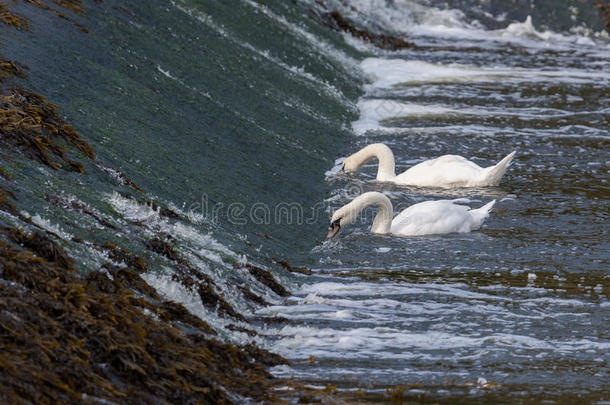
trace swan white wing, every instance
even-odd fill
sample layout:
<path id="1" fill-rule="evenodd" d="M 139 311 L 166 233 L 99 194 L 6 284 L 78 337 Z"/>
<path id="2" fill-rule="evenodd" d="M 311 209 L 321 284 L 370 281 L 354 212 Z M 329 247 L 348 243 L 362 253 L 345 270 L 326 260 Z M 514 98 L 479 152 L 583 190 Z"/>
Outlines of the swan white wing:
<path id="1" fill-rule="evenodd" d="M 445 155 L 440 157 L 422 162 L 410 168 L 395 178 L 394 181 L 398 184 L 410 185 L 428 187 L 446 187 L 467 186 L 475 184 L 479 181 L 484 172 L 483 168 L 461 156 L 453 155 Z"/>
<path id="2" fill-rule="evenodd" d="M 410 236 L 451 233 L 460 232 L 470 232 L 477 225 L 469 211 L 469 207 L 455 204 L 450 200 L 440 200 L 438 201 L 428 201 L 411 206 L 403 211 L 393 219 L 390 231 L 392 234 Z"/>

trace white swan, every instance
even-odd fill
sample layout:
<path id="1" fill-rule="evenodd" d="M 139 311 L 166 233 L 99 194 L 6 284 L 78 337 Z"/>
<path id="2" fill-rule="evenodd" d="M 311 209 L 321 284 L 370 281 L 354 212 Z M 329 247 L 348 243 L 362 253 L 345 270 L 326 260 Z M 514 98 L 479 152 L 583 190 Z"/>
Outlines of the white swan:
<path id="1" fill-rule="evenodd" d="M 395 175 L 395 160 L 391 149 L 384 144 L 379 143 L 369 145 L 348 157 L 344 160 L 342 170 L 347 173 L 354 173 L 364 164 L 376 156 L 379 162 L 376 180 L 404 185 L 424 187 L 445 187 L 443 188 L 494 186 L 498 185 L 510 164 L 516 152 L 511 153 L 494 166 L 483 168 L 461 156 L 453 155 L 446 155 L 420 163 L 408 169 L 400 175 Z"/>
<path id="2" fill-rule="evenodd" d="M 393 210 L 390 200 L 384 195 L 378 192 L 367 192 L 357 197 L 352 201 L 339 209 L 333 214 L 327 238 L 331 238 L 338 233 L 341 228 L 353 222 L 361 211 L 368 206 L 375 205 L 378 209 L 371 228 L 371 233 L 384 234 L 390 234 L 402 236 L 411 236 L 452 233 L 466 233 L 480 228 L 494 204 L 495 200 L 477 209 L 455 204 L 466 199 L 429 201 L 413 205 L 405 209 L 392 220 Z"/>

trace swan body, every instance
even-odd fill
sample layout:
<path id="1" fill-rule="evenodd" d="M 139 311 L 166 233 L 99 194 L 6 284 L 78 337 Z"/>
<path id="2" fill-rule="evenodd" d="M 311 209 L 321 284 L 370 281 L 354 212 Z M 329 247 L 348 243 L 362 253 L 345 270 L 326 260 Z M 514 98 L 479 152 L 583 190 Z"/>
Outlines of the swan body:
<path id="1" fill-rule="evenodd" d="M 444 187 L 442 188 L 497 186 L 508 168 L 516 152 L 514 151 L 508 155 L 497 164 L 491 167 L 483 168 L 461 156 L 453 155 L 446 155 L 419 163 L 399 175 L 395 175 L 395 160 L 391 149 L 384 144 L 379 143 L 369 145 L 345 159 L 343 163 L 343 171 L 347 173 L 356 172 L 363 164 L 376 157 L 379 162 L 376 180 L 404 185 L 423 187 Z"/>
<path id="2" fill-rule="evenodd" d="M 413 236 L 454 233 L 466 233 L 480 228 L 494 204 L 495 200 L 477 209 L 473 209 L 456 203 L 469 201 L 465 199 L 428 201 L 412 205 L 404 210 L 394 218 L 392 205 L 388 197 L 378 192 L 367 192 L 357 197 L 351 202 L 337 210 L 333 215 L 331 221 L 331 228 L 327 237 L 332 237 L 344 226 L 353 222 L 364 208 L 372 205 L 377 207 L 378 211 L 371 228 L 371 233 L 384 234 L 391 234 L 401 236 Z"/>

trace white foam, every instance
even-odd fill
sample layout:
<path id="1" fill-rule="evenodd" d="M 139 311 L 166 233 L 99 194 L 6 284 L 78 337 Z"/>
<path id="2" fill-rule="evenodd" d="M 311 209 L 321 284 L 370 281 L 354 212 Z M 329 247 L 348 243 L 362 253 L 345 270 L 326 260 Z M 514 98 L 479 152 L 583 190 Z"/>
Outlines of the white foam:
<path id="1" fill-rule="evenodd" d="M 392 100 L 376 99 L 362 99 L 357 103 L 360 110 L 360 116 L 358 120 L 352 123 L 352 128 L 355 133 L 359 135 L 364 135 L 367 131 L 375 129 L 381 129 L 380 122 L 389 118 L 404 117 L 426 117 L 439 116 L 458 113 L 458 111 L 448 107 L 437 105 L 426 105 L 411 103 L 403 103 Z"/>
<path id="2" fill-rule="evenodd" d="M 512 43 L 523 46 L 539 48 L 549 47 L 551 43 L 554 47 L 578 45 L 595 46 L 592 36 L 603 38 L 605 30 L 597 34 L 585 29 L 573 29 L 571 34 L 562 34 L 549 31 L 537 31 L 531 16 L 526 17 L 525 21 L 509 23 L 505 28 L 493 30 L 486 29 L 478 20 L 468 21 L 466 16 L 461 10 L 455 9 L 432 7 L 417 1 L 409 0 L 395 0 L 391 2 L 384 0 L 351 0 L 348 7 L 337 1 L 331 1 L 333 8 L 339 8 L 347 18 L 366 24 L 373 21 L 387 31 L 402 34 L 418 42 L 418 37 L 430 37 L 450 39 L 455 46 L 471 46 L 455 39 L 478 41 L 496 41 L 502 43 Z M 505 21 L 505 16 L 501 15 L 495 16 L 487 15 L 501 22 Z"/>
<path id="3" fill-rule="evenodd" d="M 358 106 L 360 113 L 359 120 L 352 122 L 352 129 L 358 135 L 363 135 L 372 130 L 387 132 L 405 131 L 408 129 L 388 127 L 382 124 L 384 120 L 393 119 L 423 118 L 430 119 L 465 116 L 494 117 L 516 117 L 521 120 L 536 119 L 566 118 L 572 116 L 577 116 L 590 113 L 610 113 L 610 108 L 593 111 L 578 111 L 574 112 L 551 108 L 534 106 L 530 107 L 514 108 L 483 106 L 468 106 L 454 107 L 438 104 L 423 104 L 402 102 L 390 99 L 359 99 Z M 439 128 L 422 128 L 418 127 L 416 132 L 435 131 Z M 463 133 L 463 127 L 460 127 L 459 131 Z M 554 132 L 553 137 L 560 136 Z"/>
<path id="4" fill-rule="evenodd" d="M 41 217 L 39 214 L 34 214 L 36 215 L 30 217 L 28 213 L 23 211 L 21 212 L 25 217 L 29 217 L 33 223 L 44 229 L 57 235 L 62 239 L 67 241 L 72 239 L 73 235 L 63 230 L 59 225 L 51 223 L 49 219 Z"/>
<path id="5" fill-rule="evenodd" d="M 610 72 L 601 70 L 590 70 L 568 69 L 555 70 L 549 69 L 521 68 L 498 66 L 480 66 L 460 64 L 448 64 L 432 63 L 415 60 L 368 58 L 361 62 L 361 67 L 372 83 L 367 89 L 382 88 L 390 88 L 397 85 L 416 85 L 428 83 L 453 83 L 510 81 L 515 83 L 549 81 L 571 83 L 592 83 L 602 81 L 610 81 Z"/>

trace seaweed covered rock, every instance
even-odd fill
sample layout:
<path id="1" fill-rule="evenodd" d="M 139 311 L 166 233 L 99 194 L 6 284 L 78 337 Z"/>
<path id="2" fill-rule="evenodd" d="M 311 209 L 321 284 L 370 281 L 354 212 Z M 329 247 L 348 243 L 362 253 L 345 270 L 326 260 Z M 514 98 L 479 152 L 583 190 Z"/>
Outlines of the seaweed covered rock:
<path id="1" fill-rule="evenodd" d="M 91 159 L 95 157 L 93 150 L 70 125 L 63 120 L 58 113 L 57 108 L 43 97 L 27 90 L 19 88 L 0 90 L 0 141 L 4 146 L 22 151 L 27 156 L 54 169 L 62 169 L 62 163 L 67 165 L 69 169 L 84 173 L 83 164 L 73 160 L 67 156 L 65 147 L 61 146 L 57 141 L 62 141 L 75 147 Z M 55 156 L 58 160 L 52 158 L 51 154 Z"/>
<path id="2" fill-rule="evenodd" d="M 0 186 L 0 209 L 8 212 L 14 215 L 18 215 L 17 209 L 14 204 L 9 200 L 15 200 L 16 198 L 14 194 L 10 191 Z"/>
<path id="3" fill-rule="evenodd" d="M 148 241 L 146 245 L 148 249 L 176 263 L 174 268 L 175 272 L 172 276 L 173 280 L 180 283 L 189 290 L 198 294 L 203 305 L 212 310 L 216 310 L 220 316 L 229 316 L 242 321 L 248 321 L 244 317 L 233 308 L 216 290 L 216 284 L 209 276 L 195 268 L 188 262 L 180 256 L 171 244 L 158 238 L 155 238 Z"/>
<path id="4" fill-rule="evenodd" d="M 26 19 L 11 12 L 6 2 L 0 2 L 0 22 L 5 24 L 14 26 L 20 28 L 29 29 L 29 21 Z M 50 6 L 39 0 L 22 0 L 26 3 L 30 4 L 54 14 L 58 17 L 72 23 L 83 31 L 87 33 L 89 32 L 85 26 L 75 21 L 57 9 Z M 83 12 L 82 4 L 82 0 L 50 0 L 55 4 L 68 9 L 73 12 L 79 14 Z M 12 0 L 13 4 L 19 0 Z"/>
<path id="5" fill-rule="evenodd" d="M 0 23 L 13 26 L 19 28 L 29 29 L 29 23 L 26 19 L 22 17 L 12 13 L 9 9 L 6 2 L 0 2 Z"/>
<path id="6" fill-rule="evenodd" d="M 370 43 L 379 48 L 390 50 L 395 50 L 409 48 L 416 48 L 416 45 L 401 38 L 393 35 L 371 33 L 367 30 L 357 28 L 349 21 L 342 16 L 339 11 L 335 10 L 328 12 L 319 12 L 311 8 L 311 11 L 321 23 L 329 27 L 334 30 L 339 31 L 346 32 L 355 37 Z"/>
<path id="7" fill-rule="evenodd" d="M 270 272 L 266 270 L 251 264 L 246 264 L 245 267 L 253 277 L 273 291 L 278 295 L 283 297 L 291 295 L 273 276 Z"/>
<path id="8" fill-rule="evenodd" d="M 185 319 L 192 327 L 189 334 L 164 320 L 185 317 L 184 307 L 171 303 L 154 304 L 142 298 L 135 298 L 125 282 L 133 286 L 133 280 L 122 277 L 117 270 L 113 281 L 100 272 L 90 273 L 86 280 L 82 279 L 72 265 L 72 261 L 61 247 L 43 234 L 27 235 L 19 230 L 4 227 L 1 234 L 22 246 L 12 246 L 0 241 L 0 338 L 0 398 L 6 403 L 28 403 L 47 404 L 56 403 L 79 404 L 93 398 L 98 402 L 133 403 L 231 403 L 241 397 L 261 402 L 277 401 L 272 389 L 274 381 L 266 370 L 267 366 L 285 363 L 284 359 L 251 345 L 241 347 L 208 338 L 209 326 L 190 319 Z M 144 309 L 152 310 L 156 317 L 147 314 Z M 201 333 L 190 333 L 199 329 Z"/>
<path id="9" fill-rule="evenodd" d="M 275 256 L 272 260 L 284 269 L 288 271 L 293 273 L 297 273 L 307 275 L 312 275 L 313 273 L 311 270 L 306 267 L 302 267 L 292 266 L 287 260 L 283 260 L 276 257 Z"/>
<path id="10" fill-rule="evenodd" d="M 102 249 L 106 250 L 110 258 L 115 261 L 119 263 L 123 263 L 139 272 L 146 272 L 148 269 L 148 264 L 145 259 L 136 255 L 129 251 L 107 241 L 102 247 Z"/>
<path id="11" fill-rule="evenodd" d="M 27 78 L 25 71 L 27 68 L 14 61 L 6 59 L 0 54 L 0 83 L 7 81 L 10 78 L 19 78 L 23 79 Z"/>

